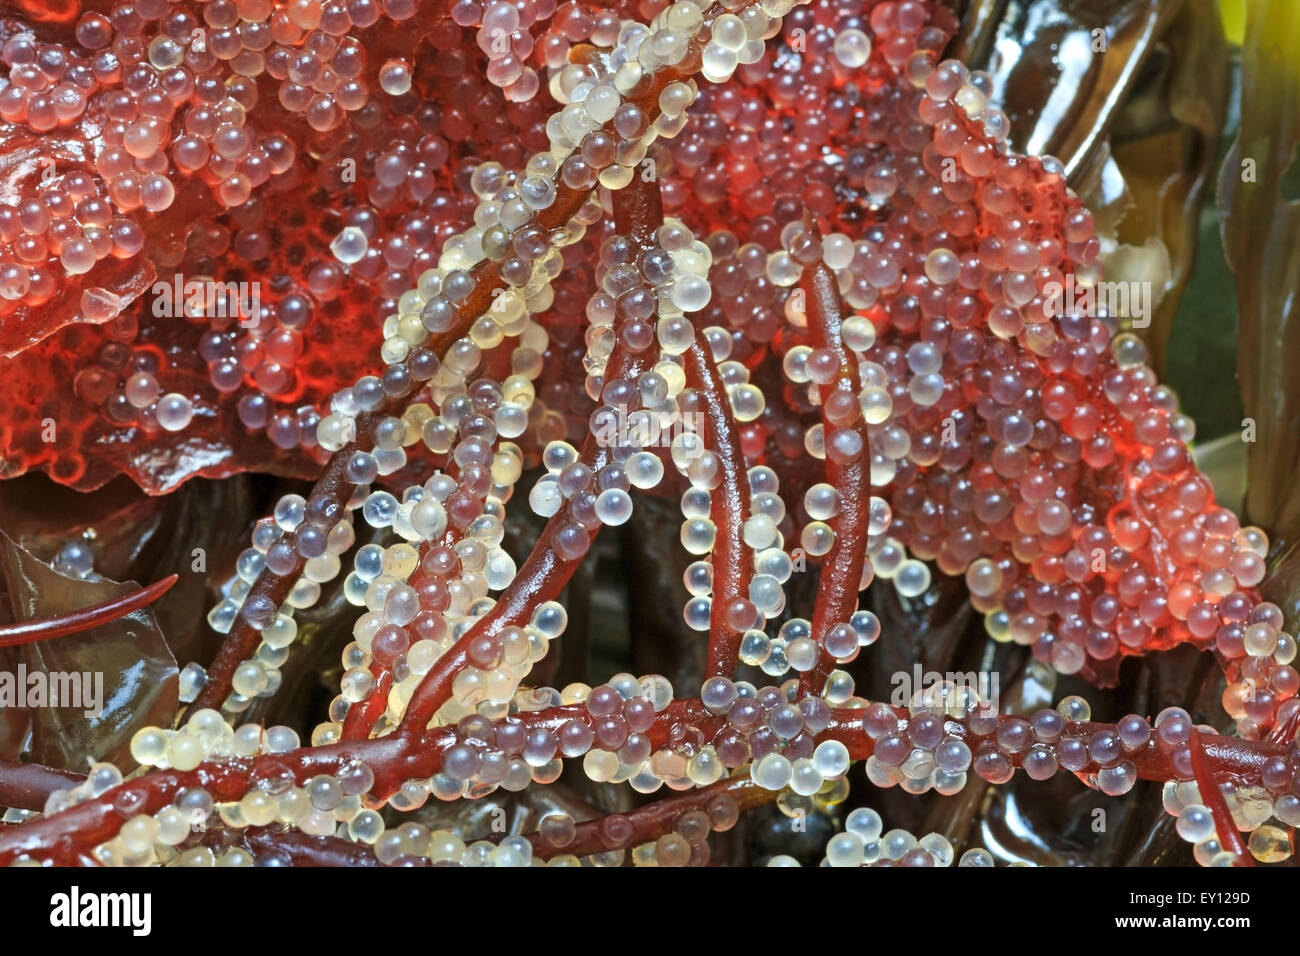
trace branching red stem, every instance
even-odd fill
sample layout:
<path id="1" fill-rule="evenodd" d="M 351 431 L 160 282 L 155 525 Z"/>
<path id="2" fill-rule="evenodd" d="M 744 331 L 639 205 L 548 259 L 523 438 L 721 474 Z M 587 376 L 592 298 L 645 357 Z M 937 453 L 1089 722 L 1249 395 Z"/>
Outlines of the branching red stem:
<path id="1" fill-rule="evenodd" d="M 251 760 L 237 758 L 202 765 L 193 771 L 157 770 L 65 811 L 0 832 L 0 867 L 24 853 L 72 865 L 97 845 L 113 838 L 123 823 L 136 813 L 154 813 L 170 803 L 181 788 L 202 786 L 219 802 L 234 802 L 265 777 L 280 779 L 286 769 L 300 785 L 319 773 L 333 773 L 351 760 L 364 761 L 376 775 L 371 795 L 386 800 L 408 779 L 427 778 L 440 770 L 442 753 L 456 739 L 452 728 L 438 728 L 422 734 L 397 733 L 379 738 L 263 755 Z M 1200 743 L 1205 763 L 1213 772 L 1256 778 L 1267 760 L 1288 753 L 1288 746 L 1228 737 L 1210 737 Z M 647 734 L 654 749 L 666 747 L 684 727 L 697 728 L 708 743 L 727 727 L 725 719 L 709 713 L 697 698 L 674 701 L 656 717 Z M 845 744 L 853 761 L 865 760 L 873 752 L 874 742 L 863 729 L 863 709 L 834 709 L 827 728 L 815 737 L 818 742 L 832 738 Z M 591 721 L 584 704 L 575 704 L 518 714 L 508 719 L 521 721 L 526 728 L 556 731 L 571 719 Z M 1176 778 L 1169 759 L 1153 741 L 1130 756 L 1141 779 L 1163 781 Z M 1115 732 L 1115 725 L 1090 722 L 1070 722 L 1064 727 L 1067 734 L 1084 739 L 1100 731 Z M 947 720 L 947 732 L 964 738 L 973 752 L 994 734 L 975 735 L 961 721 Z M 1076 773 L 1093 775 L 1102 768 L 1091 762 Z M 908 720 L 908 710 L 894 708 L 902 721 Z M 1009 757 L 1018 766 L 1019 756 Z"/>
<path id="2" fill-rule="evenodd" d="M 260 642 L 260 632 L 248 625 L 241 615 L 232 627 L 207 670 L 207 680 L 191 709 L 220 708 L 230 692 L 233 675 L 240 664 L 254 653 Z M 391 398 L 378 410 L 358 416 L 356 439 L 333 454 L 311 492 L 311 496 L 324 495 L 341 506 L 347 502 L 354 486 L 346 477 L 346 463 L 356 451 L 369 451 L 372 444 L 371 427 L 383 417 L 401 413 L 411 396 Z M 497 263 L 486 259 L 472 269 L 475 285 L 467 300 L 459 307 L 457 322 L 448 330 L 435 336 L 421 347 L 441 357 L 454 342 L 465 335 L 474 321 L 491 307 L 495 291 L 504 287 Z M 536 223 L 549 230 L 564 226 L 580 209 L 594 191 L 571 188 L 555 176 L 556 198 L 551 205 L 537 214 Z M 679 67 L 657 71 L 631 98 L 652 121 L 660 115 L 659 94 L 668 83 L 689 76 L 690 63 L 682 63 Z M 264 569 L 249 592 L 249 597 L 265 596 L 279 606 L 284 602 L 301 573 L 305 560 L 298 558 L 289 574 L 277 576 Z M 612 123 L 606 125 L 606 132 L 616 136 Z M 291 543 L 296 539 L 296 532 L 287 536 Z"/>
<path id="3" fill-rule="evenodd" d="M 489 612 L 473 625 L 435 664 L 414 691 L 400 725 L 402 732 L 420 732 L 450 697 L 455 678 L 468 664 L 468 648 L 478 637 L 495 635 L 506 627 L 527 625 L 538 605 L 558 597 L 582 561 L 565 560 L 551 547 L 555 534 L 574 520 L 568 502 L 550 519 L 525 562 Z M 614 194 L 615 226 L 646 248 L 653 238 L 657 223 L 662 222 L 662 208 L 658 185 L 637 178 L 626 188 Z M 605 380 L 635 380 L 657 360 L 658 350 L 653 347 L 635 356 L 628 352 L 617 343 L 607 362 Z M 580 451 L 580 461 L 595 473 L 610 462 L 610 453 L 591 432 Z M 599 528 L 588 531 L 593 539 Z"/>

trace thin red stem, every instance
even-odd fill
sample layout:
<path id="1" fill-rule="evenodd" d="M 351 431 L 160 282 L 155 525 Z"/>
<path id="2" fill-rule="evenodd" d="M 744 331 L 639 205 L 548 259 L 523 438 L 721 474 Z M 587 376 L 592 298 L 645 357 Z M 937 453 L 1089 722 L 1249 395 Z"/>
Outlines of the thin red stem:
<path id="1" fill-rule="evenodd" d="M 388 697 L 392 687 L 393 675 L 389 667 L 373 662 L 370 668 L 371 673 L 375 680 L 375 686 L 370 696 L 350 707 L 344 720 L 341 732 L 341 739 L 346 741 L 366 739 L 386 709 Z"/>
<path id="2" fill-rule="evenodd" d="M 0 626 L 0 647 L 22 645 L 87 630 L 110 622 L 151 604 L 169 590 L 178 581 L 178 575 L 173 574 L 148 586 L 82 609 Z"/>
<path id="3" fill-rule="evenodd" d="M 827 633 L 838 624 L 846 624 L 857 608 L 867 542 L 870 500 L 870 455 L 867 425 L 860 413 L 852 427 L 861 441 L 861 454 L 843 465 L 828 453 L 832 434 L 841 428 L 826 417 L 826 401 L 835 391 L 847 391 L 856 402 L 860 386 L 855 360 L 848 353 L 842 342 L 843 307 L 833 272 L 822 263 L 806 272 L 801 286 L 807 298 L 808 325 L 817 348 L 833 351 L 839 361 L 839 374 L 833 387 L 822 388 L 823 430 L 828 451 L 826 457 L 827 478 L 838 494 L 838 511 L 829 523 L 835 535 L 832 547 L 823 562 L 811 625 L 813 638 L 823 645 L 817 666 L 799 677 L 801 694 L 820 694 L 837 661 L 823 648 Z"/>
<path id="4" fill-rule="evenodd" d="M 481 618 L 445 653 L 439 658 L 417 687 L 407 707 L 398 732 L 410 733 L 422 730 L 450 697 L 455 678 L 469 663 L 468 648 L 477 637 L 496 635 L 506 628 L 528 624 L 538 603 L 557 598 L 581 562 L 560 558 L 549 545 L 556 532 L 570 520 L 567 507 L 556 513 L 548 523 L 528 559 L 488 613 Z M 599 465 L 603 460 L 598 457 L 590 460 Z"/>
<path id="5" fill-rule="evenodd" d="M 240 833 L 238 842 L 256 857 L 269 851 L 278 851 L 287 855 L 292 866 L 299 867 L 377 867 L 382 866 L 369 846 L 330 836 L 313 836 L 291 828 L 280 826 L 248 827 Z M 415 860 L 416 865 L 427 865 L 427 861 Z"/>
<path id="6" fill-rule="evenodd" d="M 389 693 L 393 683 L 392 664 L 385 665 L 372 661 L 370 671 L 375 680 L 375 687 L 370 696 L 350 707 L 344 720 L 341 735 L 342 740 L 358 740 L 367 738 L 372 732 L 375 725 L 387 709 Z M 453 547 L 462 536 L 458 529 L 448 529 L 438 544 L 445 547 Z M 421 563 L 429 552 L 433 542 L 423 542 L 418 550 Z M 411 582 L 412 586 L 418 587 L 425 575 L 422 570 L 417 570 Z M 451 472 L 454 478 L 458 470 Z"/>
<path id="7" fill-rule="evenodd" d="M 712 494 L 710 514 L 716 533 L 712 554 L 713 594 L 710 612 L 710 636 L 705 676 L 729 676 L 736 667 L 744 628 L 734 627 L 728 620 L 729 605 L 737 598 L 748 600 L 753 568 L 750 550 L 743 540 L 743 523 L 749 517 L 751 504 L 748 475 L 730 402 L 711 354 L 698 331 L 696 340 L 684 355 L 687 383 L 697 391 L 703 403 L 706 445 L 718 458 L 721 482 Z"/>
<path id="8" fill-rule="evenodd" d="M 1223 848 L 1237 856 L 1239 865 L 1250 866 L 1254 865 L 1231 815 L 1207 757 L 1203 740 L 1197 729 L 1193 725 L 1189 735 L 1189 747 L 1192 766 L 1202 800 L 1214 819 L 1216 832 Z"/>
<path id="9" fill-rule="evenodd" d="M 524 835 L 532 844 L 535 856 L 544 860 L 560 855 L 588 856 L 635 846 L 655 840 L 672 830 L 677 820 L 685 813 L 695 810 L 704 810 L 719 797 L 732 799 L 740 813 L 776 799 L 781 791 L 764 790 L 746 776 L 726 778 L 707 787 L 664 798 L 622 815 L 631 826 L 627 836 L 620 839 L 612 839 L 605 828 L 613 814 L 578 824 L 573 841 L 563 846 L 556 846 L 545 841 L 539 832 Z"/>
<path id="10" fill-rule="evenodd" d="M 8 761 L 0 761 L 0 806 L 29 810 L 42 810 L 49 795 L 58 790 L 76 786 L 85 780 L 85 775 L 32 763 Z"/>
<path id="11" fill-rule="evenodd" d="M 1284 743 L 1293 740 L 1300 727 L 1300 707 L 1292 712 L 1288 718 L 1274 725 L 1267 734 L 1265 739 L 1274 743 Z"/>

